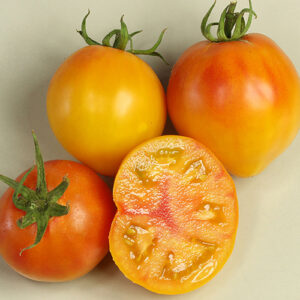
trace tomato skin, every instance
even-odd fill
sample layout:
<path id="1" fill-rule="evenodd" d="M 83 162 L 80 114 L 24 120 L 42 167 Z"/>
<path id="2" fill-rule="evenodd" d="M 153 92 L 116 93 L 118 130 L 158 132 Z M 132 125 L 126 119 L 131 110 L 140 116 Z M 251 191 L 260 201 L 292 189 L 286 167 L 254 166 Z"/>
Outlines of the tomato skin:
<path id="1" fill-rule="evenodd" d="M 246 177 L 258 174 L 273 160 L 286 149 L 296 136 L 300 126 L 300 81 L 297 72 L 289 59 L 277 45 L 269 38 L 261 34 L 249 34 L 239 41 L 215 43 L 204 41 L 198 43 L 188 49 L 175 64 L 170 80 L 167 93 L 168 110 L 173 123 L 180 134 L 192 137 L 208 146 L 218 157 L 231 173 L 242 177 Z"/>
<path id="2" fill-rule="evenodd" d="M 158 136 L 162 133 L 166 118 L 166 110 L 165 95 L 162 85 L 153 70 L 143 61 L 134 55 L 122 50 L 100 46 L 88 46 L 77 51 L 62 64 L 53 77 L 49 87 L 47 99 L 47 108 L 50 124 L 56 136 L 65 149 L 79 160 L 104 175 L 115 175 L 123 157 L 134 147 L 147 139 Z"/>
<path id="3" fill-rule="evenodd" d="M 31 225 L 24 229 L 20 229 L 15 222 L 26 213 L 14 207 L 12 199 L 13 189 L 9 187 L 0 199 L 0 253 L 4 260 L 17 272 L 28 278 L 39 281 L 55 282 L 72 280 L 85 274 L 95 267 L 108 252 L 108 234 L 115 210 L 112 200 L 111 192 L 107 186 L 96 173 L 81 164 L 70 161 L 55 160 L 46 162 L 45 168 L 48 190 L 55 188 L 61 181 L 64 176 L 69 177 L 70 183 L 64 195 L 57 202 L 63 205 L 70 204 L 70 212 L 64 216 L 51 218 L 45 233 L 39 244 L 33 248 L 23 252 L 20 257 L 20 251 L 34 242 L 36 231 L 36 224 Z M 36 169 L 34 169 L 24 183 L 33 190 L 36 186 Z M 25 172 L 17 178 L 18 182 L 23 176 Z"/>

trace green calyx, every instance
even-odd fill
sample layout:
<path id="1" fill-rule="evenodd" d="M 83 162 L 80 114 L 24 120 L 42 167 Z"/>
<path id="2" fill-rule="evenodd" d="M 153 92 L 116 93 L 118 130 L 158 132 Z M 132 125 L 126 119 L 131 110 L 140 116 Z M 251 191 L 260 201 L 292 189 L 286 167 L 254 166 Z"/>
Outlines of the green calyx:
<path id="1" fill-rule="evenodd" d="M 57 202 L 62 196 L 66 190 L 69 184 L 69 181 L 65 176 L 61 183 L 55 188 L 48 193 L 43 160 L 35 133 L 33 132 L 33 136 L 35 148 L 35 153 L 37 173 L 37 179 L 36 190 L 33 190 L 23 185 L 27 177 L 33 170 L 35 166 L 32 167 L 23 177 L 19 182 L 2 175 L 0 175 L 0 180 L 14 189 L 14 193 L 12 199 L 15 207 L 26 212 L 25 216 L 24 216 L 17 221 L 17 225 L 21 230 L 35 223 L 37 227 L 37 232 L 35 240 L 33 244 L 21 250 L 20 255 L 25 251 L 37 245 L 41 240 L 45 232 L 51 217 L 59 217 L 68 214 L 69 210 L 69 206 L 64 206 L 57 203 Z"/>
<path id="2" fill-rule="evenodd" d="M 235 10 L 237 3 L 236 1 L 231 2 L 223 11 L 220 18 L 219 22 L 215 22 L 207 24 L 209 18 L 213 9 L 214 9 L 217 0 L 215 0 L 213 4 L 207 13 L 204 17 L 202 21 L 201 28 L 202 33 L 206 39 L 212 42 L 216 42 L 235 41 L 240 39 L 246 34 L 249 29 L 251 25 L 253 16 L 257 17 L 256 13 L 252 10 L 252 4 L 251 0 L 249 0 L 249 8 L 244 9 L 239 12 L 235 12 Z M 218 26 L 217 31 L 217 37 L 214 37 L 210 29 L 214 26 Z M 245 17 L 245 13 L 249 15 L 246 24 Z"/>
<path id="3" fill-rule="evenodd" d="M 156 56 L 160 58 L 167 64 L 168 64 L 164 58 L 160 53 L 156 51 L 160 44 L 166 30 L 165 28 L 161 33 L 156 43 L 150 48 L 146 50 L 137 50 L 133 48 L 133 37 L 138 34 L 142 32 L 142 30 L 136 31 L 132 33 L 129 33 L 126 25 L 123 19 L 124 16 L 122 16 L 120 21 L 121 23 L 121 29 L 115 29 L 110 32 L 103 38 L 102 43 L 97 42 L 89 37 L 86 30 L 86 20 L 90 13 L 90 11 L 88 11 L 83 20 L 81 26 L 81 30 L 77 32 L 81 35 L 88 45 L 99 45 L 118 49 L 123 50 L 136 55 L 145 55 Z M 129 46 L 130 45 L 128 50 L 125 50 L 129 42 Z M 111 45 L 112 38 L 114 38 L 113 44 Z"/>

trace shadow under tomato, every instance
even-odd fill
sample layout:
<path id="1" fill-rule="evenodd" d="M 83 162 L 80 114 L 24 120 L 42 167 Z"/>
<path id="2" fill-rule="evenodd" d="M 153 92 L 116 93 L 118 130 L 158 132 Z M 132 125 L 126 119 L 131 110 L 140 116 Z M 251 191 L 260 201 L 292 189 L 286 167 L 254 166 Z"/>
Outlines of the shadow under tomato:
<path id="1" fill-rule="evenodd" d="M 163 135 L 176 135 L 179 133 L 177 133 L 175 128 L 171 121 L 171 119 L 169 117 L 168 115 L 165 126 L 163 133 Z"/>

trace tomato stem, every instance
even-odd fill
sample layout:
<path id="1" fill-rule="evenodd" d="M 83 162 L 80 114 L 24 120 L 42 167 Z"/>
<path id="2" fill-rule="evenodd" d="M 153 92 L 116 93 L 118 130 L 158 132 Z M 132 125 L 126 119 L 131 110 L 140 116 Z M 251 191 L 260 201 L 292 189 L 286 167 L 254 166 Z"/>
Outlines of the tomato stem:
<path id="1" fill-rule="evenodd" d="M 99 45 L 103 46 L 110 47 L 126 51 L 136 55 L 145 55 L 156 56 L 160 58 L 167 64 L 168 64 L 162 55 L 156 51 L 162 40 L 166 29 L 163 30 L 154 46 L 146 50 L 137 50 L 133 48 L 133 37 L 138 34 L 142 32 L 142 30 L 136 31 L 130 34 L 125 23 L 123 19 L 124 15 L 122 16 L 120 21 L 121 25 L 121 29 L 115 29 L 110 32 L 103 38 L 102 43 L 97 42 L 89 37 L 86 30 L 86 20 L 90 13 L 90 11 L 88 11 L 83 20 L 81 26 L 81 30 L 77 32 L 81 35 L 88 45 Z M 114 42 L 111 46 L 111 39 L 114 38 Z M 126 50 L 129 41 L 130 49 Z"/>
<path id="2" fill-rule="evenodd" d="M 257 17 L 256 13 L 252 10 L 252 4 L 251 0 L 249 0 L 249 8 L 245 8 L 240 12 L 235 12 L 235 10 L 237 3 L 236 1 L 232 1 L 229 5 L 228 4 L 221 14 L 219 22 L 215 22 L 207 24 L 212 11 L 216 4 L 216 0 L 215 0 L 213 4 L 208 11 L 204 17 L 201 24 L 201 29 L 202 33 L 206 39 L 212 42 L 218 42 L 233 41 L 241 39 L 245 35 L 249 29 L 251 25 L 253 16 Z M 214 37 L 212 33 L 211 34 L 211 29 L 213 26 L 217 26 L 217 37 Z M 248 12 L 248 19 L 246 24 L 244 16 Z"/>
<path id="3" fill-rule="evenodd" d="M 20 255 L 25 251 L 37 245 L 41 240 L 47 228 L 49 220 L 53 217 L 59 217 L 68 214 L 69 210 L 69 206 L 64 206 L 57 203 L 68 187 L 69 183 L 68 179 L 65 177 L 62 181 L 56 188 L 49 192 L 48 193 L 43 159 L 40 150 L 36 135 L 32 132 L 35 148 L 35 153 L 37 173 L 37 182 L 35 191 L 23 185 L 27 177 L 33 170 L 35 166 L 28 170 L 19 182 L 0 174 L 0 181 L 4 182 L 15 190 L 12 199 L 15 207 L 26 212 L 24 216 L 17 221 L 17 225 L 21 230 L 35 223 L 37 226 L 37 232 L 35 240 L 33 244 L 21 250 Z"/>

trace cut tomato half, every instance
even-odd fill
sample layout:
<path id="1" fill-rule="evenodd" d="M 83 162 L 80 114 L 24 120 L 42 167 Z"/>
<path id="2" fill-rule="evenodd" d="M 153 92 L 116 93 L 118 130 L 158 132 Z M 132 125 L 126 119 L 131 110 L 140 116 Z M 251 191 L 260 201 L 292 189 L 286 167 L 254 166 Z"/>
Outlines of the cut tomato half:
<path id="1" fill-rule="evenodd" d="M 164 294 L 180 294 L 196 289 L 211 279 L 222 267 L 232 252 L 234 244 L 238 221 L 238 204 L 233 180 L 216 157 L 203 145 L 190 138 L 178 136 L 162 136 L 146 142 L 134 149 L 124 160 L 115 179 L 114 188 L 114 200 L 118 210 L 113 222 L 110 233 L 110 251 L 115 262 L 124 275 L 132 281 L 154 292 Z"/>

